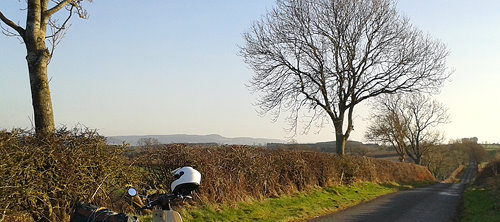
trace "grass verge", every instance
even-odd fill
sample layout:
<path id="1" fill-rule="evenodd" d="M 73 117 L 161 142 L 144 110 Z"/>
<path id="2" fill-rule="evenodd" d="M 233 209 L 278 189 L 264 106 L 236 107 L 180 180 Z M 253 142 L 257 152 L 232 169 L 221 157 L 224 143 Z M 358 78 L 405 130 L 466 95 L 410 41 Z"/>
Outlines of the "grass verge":
<path id="1" fill-rule="evenodd" d="M 388 184 L 361 183 L 349 186 L 335 186 L 324 188 L 316 188 L 311 191 L 305 192 L 300 192 L 293 195 L 285 196 L 277 198 L 270 198 L 239 203 L 231 206 L 225 205 L 206 204 L 193 209 L 184 209 L 180 211 L 184 221 L 287 221 L 301 221 L 312 218 L 319 215 L 324 215 L 356 205 L 362 202 L 368 201 L 380 196 L 398 191 L 412 188 L 416 186 L 421 186 L 430 185 L 430 183 L 422 183 L 410 185 Z M 145 217 L 140 221 L 151 221 L 150 217 Z"/>
<path id="2" fill-rule="evenodd" d="M 490 189 L 472 186 L 468 186 L 463 196 L 463 208 L 461 217 L 461 221 L 466 222 L 496 222 L 500 221 L 500 191 L 497 191 Z"/>

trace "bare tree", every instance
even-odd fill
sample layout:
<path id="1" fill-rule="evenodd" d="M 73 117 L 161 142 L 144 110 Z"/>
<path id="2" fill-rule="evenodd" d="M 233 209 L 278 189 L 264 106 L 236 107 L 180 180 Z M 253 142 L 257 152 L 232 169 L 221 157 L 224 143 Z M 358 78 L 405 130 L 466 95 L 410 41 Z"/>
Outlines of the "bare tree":
<path id="1" fill-rule="evenodd" d="M 406 139 L 408 132 L 409 119 L 404 115 L 403 116 L 404 111 L 400 104 L 402 99 L 401 96 L 384 96 L 376 101 L 378 102 L 372 104 L 372 109 L 380 112 L 372 113 L 371 119 L 373 123 L 368 128 L 365 134 L 365 136 L 368 140 L 390 145 L 397 153 L 401 162 L 405 162 L 406 158 L 406 150 L 407 148 Z"/>
<path id="2" fill-rule="evenodd" d="M 26 0 L 26 26 L 24 28 L 9 19 L 0 11 L 0 20 L 9 27 L 2 26 L 3 33 L 8 36 L 17 36 L 23 41 L 26 47 L 27 54 L 26 58 L 28 67 L 35 121 L 35 129 L 37 133 L 50 133 L 54 132 L 55 126 L 48 80 L 47 73 L 47 67 L 56 46 L 64 36 L 68 24 L 67 24 L 73 14 L 77 14 L 81 18 L 86 18 L 86 13 L 81 4 L 83 0 Z M 60 21 L 52 16 L 62 9 L 67 10 L 67 15 L 64 20 Z"/>
<path id="3" fill-rule="evenodd" d="M 271 112 L 276 120 L 281 112 L 288 112 L 291 132 L 297 133 L 297 122 L 302 113 L 307 112 L 305 134 L 315 122 L 320 128 L 331 121 L 335 130 L 336 152 L 343 155 L 345 151 L 345 144 L 353 128 L 353 112 L 356 105 L 369 98 L 388 93 L 436 90 L 450 74 L 446 72 L 446 58 L 448 53 L 444 44 L 424 34 L 409 23 L 407 19 L 398 15 L 393 0 L 278 0 L 276 8 L 254 23 L 250 30 L 244 34 L 245 45 L 241 47 L 240 54 L 255 72 L 250 84 L 251 90 L 260 94 L 257 104 L 262 114 Z"/>
<path id="4" fill-rule="evenodd" d="M 156 148 L 160 145 L 161 145 L 158 139 L 156 138 L 149 137 L 147 138 L 141 138 L 137 141 L 137 145 L 144 148 Z"/>
<path id="5" fill-rule="evenodd" d="M 415 163 L 420 164 L 423 156 L 434 146 L 440 143 L 443 139 L 441 134 L 434 127 L 449 121 L 447 111 L 443 104 L 431 99 L 431 97 L 420 93 L 409 94 L 380 97 L 373 107 L 376 112 L 372 117 L 372 123 L 369 127 L 366 136 L 369 140 L 390 143 L 404 160 L 405 154 L 409 156 Z"/>

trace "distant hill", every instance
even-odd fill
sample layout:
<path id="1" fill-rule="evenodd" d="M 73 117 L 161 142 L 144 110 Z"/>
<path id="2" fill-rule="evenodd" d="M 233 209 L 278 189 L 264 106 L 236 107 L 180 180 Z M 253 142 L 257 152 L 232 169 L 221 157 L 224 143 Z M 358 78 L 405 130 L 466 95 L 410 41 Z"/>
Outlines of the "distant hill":
<path id="1" fill-rule="evenodd" d="M 115 136 L 107 137 L 107 143 L 113 145 L 118 144 L 122 144 L 122 142 L 128 143 L 133 146 L 138 145 L 139 140 L 150 138 L 157 139 L 159 143 L 163 144 L 180 143 L 192 143 L 199 144 L 206 143 L 227 144 L 234 145 L 232 144 L 243 145 L 260 145 L 264 146 L 269 143 L 284 143 L 284 141 L 275 139 L 258 138 L 244 137 L 228 138 L 217 134 L 201 135 L 173 134 L 175 135 L 154 135 L 132 136 Z"/>

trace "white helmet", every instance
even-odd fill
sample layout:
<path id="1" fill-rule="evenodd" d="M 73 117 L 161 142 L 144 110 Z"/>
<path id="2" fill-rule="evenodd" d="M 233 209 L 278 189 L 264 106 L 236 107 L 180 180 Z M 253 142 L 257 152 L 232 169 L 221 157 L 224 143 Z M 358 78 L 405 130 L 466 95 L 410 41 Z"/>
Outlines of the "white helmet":
<path id="1" fill-rule="evenodd" d="M 176 180 L 174 180 L 171 184 L 171 191 L 175 194 L 188 195 L 200 185 L 201 180 L 201 176 L 200 172 L 191 167 L 187 166 L 186 167 L 178 168 L 172 171 L 171 172 Z"/>

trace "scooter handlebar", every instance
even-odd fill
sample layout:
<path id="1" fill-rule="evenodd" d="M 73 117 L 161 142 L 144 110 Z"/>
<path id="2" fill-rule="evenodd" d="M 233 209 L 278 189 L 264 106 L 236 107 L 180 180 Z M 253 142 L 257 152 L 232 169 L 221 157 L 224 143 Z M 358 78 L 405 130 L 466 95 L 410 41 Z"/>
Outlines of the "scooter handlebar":
<path id="1" fill-rule="evenodd" d="M 171 201 L 178 198 L 183 198 L 183 196 L 171 194 L 169 195 L 163 194 L 165 195 L 160 195 L 157 199 L 147 203 L 142 209 L 151 209 L 155 206 L 159 206 L 163 209 L 167 209 L 166 210 L 170 209 L 170 201 Z"/>

